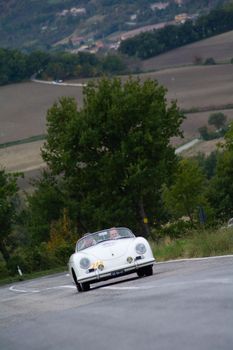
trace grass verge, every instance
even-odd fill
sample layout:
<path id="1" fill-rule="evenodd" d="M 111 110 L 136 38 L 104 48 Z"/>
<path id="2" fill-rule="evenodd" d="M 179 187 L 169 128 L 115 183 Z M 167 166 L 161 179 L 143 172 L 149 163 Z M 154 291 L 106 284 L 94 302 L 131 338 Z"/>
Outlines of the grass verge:
<path id="1" fill-rule="evenodd" d="M 213 231 L 205 230 L 196 232 L 192 232 L 188 234 L 185 238 L 173 239 L 173 240 L 168 237 L 164 237 L 158 245 L 154 242 L 151 243 L 152 248 L 154 255 L 158 261 L 164 261 L 174 259 L 190 258 L 205 257 L 223 255 L 233 254 L 233 229 L 219 229 L 221 230 Z"/>

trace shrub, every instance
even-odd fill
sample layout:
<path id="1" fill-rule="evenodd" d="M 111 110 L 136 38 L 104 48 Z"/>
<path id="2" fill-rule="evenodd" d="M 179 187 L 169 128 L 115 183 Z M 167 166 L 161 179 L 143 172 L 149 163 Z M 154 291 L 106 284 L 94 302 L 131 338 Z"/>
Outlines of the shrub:
<path id="1" fill-rule="evenodd" d="M 157 236 L 161 237 L 162 238 L 166 237 L 166 236 L 171 238 L 172 239 L 183 237 L 189 232 L 191 228 L 191 224 L 190 221 L 177 220 L 176 222 L 173 222 L 166 225 L 157 230 Z"/>
<path id="2" fill-rule="evenodd" d="M 9 276 L 9 272 L 5 263 L 6 262 L 0 261 L 0 279 L 2 279 L 8 276 Z"/>
<path id="3" fill-rule="evenodd" d="M 206 59 L 204 63 L 204 65 L 215 65 L 216 64 L 215 60 L 211 57 L 210 57 Z"/>

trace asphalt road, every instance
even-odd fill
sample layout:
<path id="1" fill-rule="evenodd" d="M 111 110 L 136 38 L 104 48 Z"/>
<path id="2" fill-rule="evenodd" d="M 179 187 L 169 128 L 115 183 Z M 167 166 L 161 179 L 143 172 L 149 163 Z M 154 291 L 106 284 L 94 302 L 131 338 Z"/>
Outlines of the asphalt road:
<path id="1" fill-rule="evenodd" d="M 179 350 L 183 349 L 190 350 L 196 349 L 201 350 L 233 350 L 233 257 L 168 263 L 154 265 L 154 276 L 139 279 L 134 275 L 94 286 L 88 293 L 77 293 L 69 277 L 65 274 L 60 274 L 24 282 L 20 282 L 12 286 L 5 286 L 0 288 L 0 349 L 5 350 L 50 349 L 104 350 L 127 349 L 145 350 L 166 349 Z"/>

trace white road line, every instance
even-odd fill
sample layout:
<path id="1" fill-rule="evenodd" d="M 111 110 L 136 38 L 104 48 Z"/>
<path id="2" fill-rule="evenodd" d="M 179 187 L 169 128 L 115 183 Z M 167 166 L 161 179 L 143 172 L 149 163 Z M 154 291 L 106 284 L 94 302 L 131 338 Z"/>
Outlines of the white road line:
<path id="1" fill-rule="evenodd" d="M 21 293 L 37 293 L 42 292 L 47 290 L 60 289 L 76 289 L 76 287 L 71 285 L 65 285 L 63 286 L 58 286 L 46 288 L 38 290 L 28 289 L 18 289 L 14 287 L 16 286 L 12 286 L 8 289 L 11 291 Z"/>
<path id="2" fill-rule="evenodd" d="M 215 259 L 230 258 L 228 257 L 233 258 L 233 255 L 225 255 L 221 256 L 215 256 L 199 258 L 192 258 L 182 259 L 170 260 L 161 262 L 157 262 L 156 261 L 155 266 L 159 264 L 176 263 L 182 262 L 197 261 L 211 260 Z"/>
<path id="3" fill-rule="evenodd" d="M 9 289 L 10 291 L 24 293 L 37 293 L 41 291 L 39 290 L 30 290 L 18 289 L 14 287 L 16 286 L 11 286 Z"/>
<path id="4" fill-rule="evenodd" d="M 154 288 L 154 286 L 150 286 L 134 287 L 123 287 L 109 286 L 105 286 L 107 287 L 103 287 L 100 289 L 115 290 L 142 290 Z"/>
<path id="5" fill-rule="evenodd" d="M 76 289 L 76 287 L 71 285 L 66 285 L 62 286 L 58 286 L 46 288 L 45 290 L 61 289 Z"/>

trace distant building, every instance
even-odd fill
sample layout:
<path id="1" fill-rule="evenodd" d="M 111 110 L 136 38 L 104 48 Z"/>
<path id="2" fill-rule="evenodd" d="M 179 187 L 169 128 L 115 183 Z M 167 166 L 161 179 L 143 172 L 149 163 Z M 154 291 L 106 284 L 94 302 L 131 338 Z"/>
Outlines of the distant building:
<path id="1" fill-rule="evenodd" d="M 182 24 L 186 22 L 189 18 L 188 14 L 187 13 L 183 13 L 175 16 L 175 21 L 176 23 L 180 23 Z"/>
<path id="2" fill-rule="evenodd" d="M 80 46 L 82 43 L 83 45 L 84 39 L 85 41 L 84 37 L 80 36 L 73 36 L 71 39 L 73 46 Z"/>
<path id="3" fill-rule="evenodd" d="M 74 16 L 81 15 L 85 15 L 86 13 L 86 9 L 84 8 L 76 8 L 74 7 L 70 9 L 70 13 Z"/>
<path id="4" fill-rule="evenodd" d="M 180 6 L 184 3 L 184 0 L 174 0 L 175 3 Z"/>
<path id="5" fill-rule="evenodd" d="M 78 8 L 74 7 L 70 9 L 65 9 L 62 11 L 58 13 L 57 12 L 57 16 L 64 17 L 68 15 L 76 16 L 85 15 L 86 13 L 86 9 L 84 8 Z"/>
<path id="6" fill-rule="evenodd" d="M 131 22 L 132 21 L 135 21 L 137 18 L 137 14 L 132 14 L 130 17 Z"/>
<path id="7" fill-rule="evenodd" d="M 164 2 L 166 3 L 162 2 L 158 2 L 150 5 L 151 10 L 155 11 L 156 10 L 160 10 L 165 9 L 169 6 L 169 2 Z"/>

